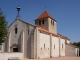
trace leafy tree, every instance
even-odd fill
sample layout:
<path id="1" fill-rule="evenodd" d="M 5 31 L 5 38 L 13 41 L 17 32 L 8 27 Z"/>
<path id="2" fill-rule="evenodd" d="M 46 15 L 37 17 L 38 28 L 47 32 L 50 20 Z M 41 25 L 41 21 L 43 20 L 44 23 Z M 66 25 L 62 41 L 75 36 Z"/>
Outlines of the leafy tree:
<path id="1" fill-rule="evenodd" d="M 8 31 L 7 28 L 7 23 L 5 15 L 3 15 L 3 11 L 2 13 L 1 9 L 0 7 L 0 46 L 7 38 Z"/>

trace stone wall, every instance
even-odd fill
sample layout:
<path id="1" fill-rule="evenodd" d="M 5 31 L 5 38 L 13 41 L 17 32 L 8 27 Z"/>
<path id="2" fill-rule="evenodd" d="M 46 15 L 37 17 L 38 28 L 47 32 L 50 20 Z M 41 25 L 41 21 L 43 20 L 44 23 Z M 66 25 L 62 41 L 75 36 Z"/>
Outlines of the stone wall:
<path id="1" fill-rule="evenodd" d="M 59 44 L 60 48 L 60 56 L 65 56 L 65 39 L 60 38 L 60 46 Z"/>
<path id="2" fill-rule="evenodd" d="M 79 48 L 77 48 L 79 47 L 75 48 L 75 52 L 77 57 L 79 56 Z"/>
<path id="3" fill-rule="evenodd" d="M 55 21 L 50 18 L 48 18 L 48 27 L 50 32 L 57 34 L 57 22 Z M 52 20 L 52 24 L 51 21 L 51 19 Z"/>
<path id="4" fill-rule="evenodd" d="M 39 54 L 39 58 L 50 58 L 50 35 L 49 34 L 41 33 L 40 32 L 40 36 L 39 47 L 38 45 L 40 53 Z"/>
<path id="5" fill-rule="evenodd" d="M 57 34 L 57 29 L 56 25 L 57 27 L 56 21 L 53 20 L 50 18 L 44 18 L 44 23 L 43 25 L 41 21 L 41 25 L 39 25 L 39 20 L 35 20 L 35 24 L 44 28 L 49 31 L 54 33 Z M 43 20 L 42 18 L 41 20 Z M 52 21 L 51 23 L 51 19 Z"/>
<path id="6" fill-rule="evenodd" d="M 23 53 L 0 53 L 0 60 L 7 60 L 11 58 L 16 58 L 23 59 Z"/>
<path id="7" fill-rule="evenodd" d="M 48 27 L 48 18 L 44 18 L 44 23 L 43 25 L 41 21 L 41 25 L 39 25 L 39 20 L 35 20 L 35 24 L 38 26 L 40 26 L 46 29 L 46 30 L 50 29 Z M 42 18 L 41 20 L 43 20 Z"/>
<path id="8" fill-rule="evenodd" d="M 54 36 L 52 36 L 52 40 L 51 44 L 52 42 L 52 46 L 51 49 L 52 47 L 51 52 L 51 57 L 59 57 L 59 38 Z"/>
<path id="9" fill-rule="evenodd" d="M 34 58 L 34 32 L 36 27 L 35 27 L 32 25 L 28 23 L 26 23 L 22 21 L 22 23 L 20 20 L 20 24 L 23 24 L 21 25 L 25 27 L 22 27 L 22 29 L 24 32 L 24 44 L 23 45 L 24 49 L 23 53 L 24 51 L 24 57 L 26 58 L 30 58 L 28 59 L 33 58 Z"/>
<path id="10" fill-rule="evenodd" d="M 71 46 L 67 44 L 66 45 L 65 55 L 68 56 L 76 56 L 75 49 L 75 47 Z"/>
<path id="11" fill-rule="evenodd" d="M 4 51 L 3 52 L 13 52 L 13 46 L 15 44 L 19 46 L 18 50 L 19 49 L 19 52 L 23 52 L 24 54 L 23 55 L 25 58 L 34 58 L 34 31 L 35 31 L 35 26 L 32 25 L 28 23 L 20 20 L 16 20 L 9 26 L 9 33 L 10 33 L 10 35 L 9 37 L 8 40 L 6 40 L 6 42 L 4 43 L 4 49 L 3 49 Z M 17 34 L 15 34 L 15 24 L 16 22 L 19 24 L 17 25 L 17 29 L 19 29 L 17 30 Z M 23 34 L 23 32 L 25 33 Z M 24 43 L 23 40 L 24 40 Z M 24 35 L 24 36 L 23 36 Z"/>
<path id="12" fill-rule="evenodd" d="M 37 58 L 47 58 L 54 57 L 65 56 L 65 39 L 60 38 L 52 35 L 53 34 L 49 34 L 42 32 L 38 31 L 37 34 L 37 56 L 36 54 Z"/>
<path id="13" fill-rule="evenodd" d="M 70 44 L 70 40 L 65 41 L 69 44 Z"/>
<path id="14" fill-rule="evenodd" d="M 22 37 L 22 31 L 26 30 L 25 29 L 25 24 L 22 22 L 18 20 L 16 20 L 8 27 L 10 28 L 8 28 L 10 35 L 8 39 L 6 43 L 5 41 L 5 49 L 6 49 L 8 50 L 4 52 L 13 52 L 13 45 L 15 44 L 19 46 L 19 48 L 18 48 L 20 53 L 21 51 L 22 53 L 22 47 L 23 49 L 22 44 L 23 43 L 22 40 L 23 40 Z M 15 34 L 15 27 L 16 21 L 18 23 L 17 28 L 17 34 Z M 23 26 L 24 26 L 24 27 L 23 28 Z M 7 46 L 7 47 L 6 48 L 6 46 Z"/>

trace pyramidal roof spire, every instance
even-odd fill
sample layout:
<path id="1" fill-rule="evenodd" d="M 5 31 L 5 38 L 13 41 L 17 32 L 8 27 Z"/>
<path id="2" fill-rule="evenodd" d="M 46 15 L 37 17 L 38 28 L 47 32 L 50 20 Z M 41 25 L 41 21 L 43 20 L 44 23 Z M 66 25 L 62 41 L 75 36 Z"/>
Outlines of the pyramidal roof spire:
<path id="1" fill-rule="evenodd" d="M 46 10 L 35 20 L 37 20 L 45 18 L 49 18 L 47 17 L 52 18 L 50 19 L 57 21 L 53 18 L 52 17 Z"/>

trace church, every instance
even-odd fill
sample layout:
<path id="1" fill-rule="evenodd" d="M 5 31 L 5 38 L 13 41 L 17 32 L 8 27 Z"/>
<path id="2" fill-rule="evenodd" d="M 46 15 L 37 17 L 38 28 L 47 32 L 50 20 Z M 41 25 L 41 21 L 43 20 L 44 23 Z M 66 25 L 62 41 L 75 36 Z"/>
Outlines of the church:
<path id="1" fill-rule="evenodd" d="M 21 53 L 24 59 L 25 58 L 34 59 L 49 58 L 59 57 L 72 56 L 79 56 L 79 49 L 78 47 L 71 44 L 70 43 L 70 39 L 67 37 L 62 35 L 57 32 L 57 21 L 45 10 L 39 17 L 35 19 L 35 24 L 31 24 L 22 20 L 18 17 L 16 17 L 16 18 L 8 28 L 8 32 L 9 32 L 7 40 L 3 43 L 1 52 L 10 53 L 8 54 L 15 53 L 15 57 L 16 55 L 16 53 Z"/>

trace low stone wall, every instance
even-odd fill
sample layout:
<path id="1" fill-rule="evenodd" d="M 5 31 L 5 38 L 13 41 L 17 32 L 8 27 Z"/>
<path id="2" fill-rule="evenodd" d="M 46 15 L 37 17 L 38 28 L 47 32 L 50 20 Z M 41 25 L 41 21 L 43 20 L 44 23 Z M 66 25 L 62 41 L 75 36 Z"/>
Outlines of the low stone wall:
<path id="1" fill-rule="evenodd" d="M 14 58 L 18 59 L 16 58 L 21 59 L 23 58 L 23 53 L 0 53 L 0 60 L 6 60 Z"/>
<path id="2" fill-rule="evenodd" d="M 65 48 L 66 46 L 65 55 L 68 56 L 76 56 L 75 50 L 76 48 L 70 45 L 66 44 Z"/>

